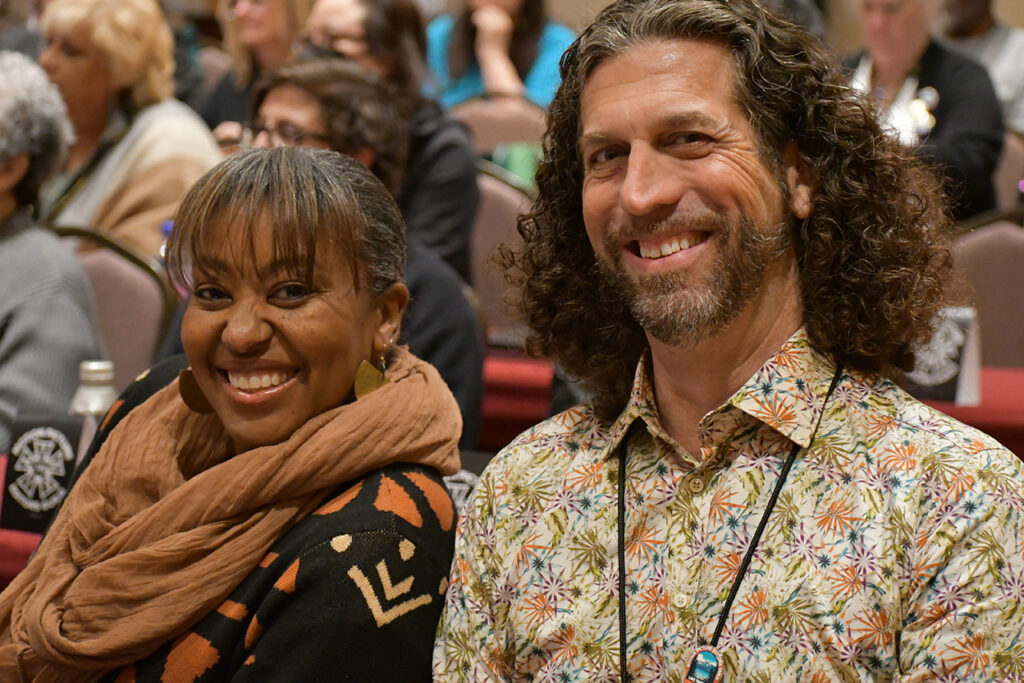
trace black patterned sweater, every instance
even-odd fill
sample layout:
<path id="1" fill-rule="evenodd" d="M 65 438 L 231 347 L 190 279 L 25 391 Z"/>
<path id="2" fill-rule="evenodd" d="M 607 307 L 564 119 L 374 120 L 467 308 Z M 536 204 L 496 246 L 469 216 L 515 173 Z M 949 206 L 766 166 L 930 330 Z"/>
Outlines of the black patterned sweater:
<path id="1" fill-rule="evenodd" d="M 443 604 L 454 544 L 455 508 L 440 475 L 429 467 L 395 463 L 339 487 L 316 512 L 301 521 L 277 541 L 258 566 L 217 609 L 146 658 L 108 676 L 105 681 L 175 683 L 309 681 L 429 681 L 432 645 Z M 136 405 L 172 379 L 183 364 L 164 363 L 127 390 L 112 410 L 93 444 L 87 461 L 120 419 Z"/>

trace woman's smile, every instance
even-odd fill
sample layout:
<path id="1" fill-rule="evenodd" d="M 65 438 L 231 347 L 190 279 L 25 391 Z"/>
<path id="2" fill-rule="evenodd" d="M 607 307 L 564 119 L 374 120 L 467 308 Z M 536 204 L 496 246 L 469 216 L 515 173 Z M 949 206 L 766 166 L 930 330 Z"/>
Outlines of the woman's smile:
<path id="1" fill-rule="evenodd" d="M 293 262 L 276 251 L 269 221 L 260 219 L 254 226 L 222 225 L 213 233 L 223 248 L 211 249 L 207 264 L 200 259 L 193 274 L 192 297 L 183 323 L 182 338 L 195 378 L 239 451 L 284 441 L 309 419 L 349 401 L 358 364 L 380 356 L 373 344 L 383 317 L 365 287 L 357 289 L 348 261 L 327 244 L 318 249 L 312 273 L 306 274 L 301 260 Z M 251 239 L 251 249 L 236 248 Z"/>

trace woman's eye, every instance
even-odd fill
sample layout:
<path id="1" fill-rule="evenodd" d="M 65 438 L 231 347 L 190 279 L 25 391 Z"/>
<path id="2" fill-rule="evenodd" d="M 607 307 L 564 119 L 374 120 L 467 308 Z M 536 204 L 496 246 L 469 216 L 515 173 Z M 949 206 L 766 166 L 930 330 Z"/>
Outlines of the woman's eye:
<path id="1" fill-rule="evenodd" d="M 306 298 L 310 295 L 311 291 L 309 287 L 300 283 L 289 283 L 279 287 L 272 292 L 271 298 L 279 301 L 292 302 L 300 301 Z"/>
<path id="2" fill-rule="evenodd" d="M 208 303 L 214 303 L 228 300 L 230 297 L 223 289 L 213 286 L 205 285 L 194 288 L 193 297 L 200 301 Z"/>

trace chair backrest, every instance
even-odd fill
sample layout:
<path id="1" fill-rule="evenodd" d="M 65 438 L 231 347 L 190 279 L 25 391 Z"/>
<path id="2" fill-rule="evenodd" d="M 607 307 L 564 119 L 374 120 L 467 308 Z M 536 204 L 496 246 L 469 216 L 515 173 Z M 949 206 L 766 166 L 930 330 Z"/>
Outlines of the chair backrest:
<path id="1" fill-rule="evenodd" d="M 531 196 L 512 176 L 498 166 L 482 160 L 478 165 L 477 180 L 481 196 L 471 236 L 471 262 L 472 283 L 482 312 L 486 321 L 488 344 L 500 346 L 519 346 L 523 334 L 516 329 L 521 326 L 503 303 L 509 287 L 504 274 L 493 261 L 499 244 L 519 245 L 521 240 L 516 228 L 518 215 L 529 208 Z"/>
<path id="2" fill-rule="evenodd" d="M 957 239 L 954 248 L 955 262 L 974 289 L 974 304 L 977 308 L 981 339 L 982 364 L 988 366 L 1003 366 L 1024 367 L 1024 269 L 1020 268 L 1024 260 L 1024 228 L 1011 222 L 999 222 L 975 230 Z"/>
<path id="3" fill-rule="evenodd" d="M 1024 139 L 1012 132 L 1006 132 L 1003 149 L 997 166 L 993 175 L 993 183 L 995 188 L 997 209 L 1005 211 L 1018 205 L 1021 201 L 1021 183 L 1024 179 Z"/>
<path id="4" fill-rule="evenodd" d="M 545 111 L 528 101 L 515 98 L 473 99 L 457 105 L 450 110 L 452 116 L 464 122 L 471 131 L 478 154 L 489 155 L 501 144 L 524 142 L 540 144 L 545 128 Z"/>
<path id="5" fill-rule="evenodd" d="M 115 387 L 120 392 L 154 362 L 156 351 L 167 330 L 176 302 L 162 265 L 119 240 L 84 228 L 61 226 L 52 229 L 63 237 L 72 237 L 91 242 L 97 248 L 78 251 L 77 255 L 89 280 L 95 301 L 98 327 L 108 355 L 115 367 Z"/>

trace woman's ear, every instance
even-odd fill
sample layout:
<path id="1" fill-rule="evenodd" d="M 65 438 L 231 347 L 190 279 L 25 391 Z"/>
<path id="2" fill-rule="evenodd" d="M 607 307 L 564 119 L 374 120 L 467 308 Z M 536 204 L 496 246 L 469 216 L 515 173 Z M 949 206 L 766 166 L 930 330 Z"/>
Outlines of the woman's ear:
<path id="1" fill-rule="evenodd" d="M 789 207 L 793 214 L 801 219 L 805 219 L 809 216 L 813 198 L 818 186 L 817 178 L 811 163 L 800 151 L 795 142 L 791 142 L 783 149 L 782 156 L 783 169 L 789 197 Z"/>
<path id="2" fill-rule="evenodd" d="M 409 299 L 409 290 L 404 283 L 399 282 L 393 285 L 383 294 L 376 298 L 376 304 L 380 317 L 380 321 L 373 339 L 373 351 L 377 354 L 384 354 L 391 348 L 399 336 L 402 316 Z"/>

